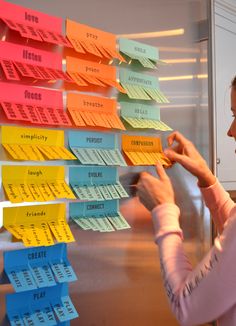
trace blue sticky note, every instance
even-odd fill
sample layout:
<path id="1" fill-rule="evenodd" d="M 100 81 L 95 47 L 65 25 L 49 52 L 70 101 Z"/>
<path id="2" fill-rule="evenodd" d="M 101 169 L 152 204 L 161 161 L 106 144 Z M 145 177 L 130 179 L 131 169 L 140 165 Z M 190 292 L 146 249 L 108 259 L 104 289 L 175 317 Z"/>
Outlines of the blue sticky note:
<path id="1" fill-rule="evenodd" d="M 55 245 L 50 248 L 50 265 L 56 278 L 59 283 L 70 282 L 78 280 L 68 260 L 67 255 L 67 245 L 64 243 L 60 243 Z"/>
<path id="2" fill-rule="evenodd" d="M 20 312 L 8 311 L 7 314 L 9 321 L 11 326 L 25 326 L 25 325 L 22 318 L 19 313 Z"/>
<path id="3" fill-rule="evenodd" d="M 71 317 L 68 319 L 74 319 L 78 317 L 79 316 L 69 296 L 65 296 L 61 298 L 61 300 L 65 310 L 67 311 L 69 317 Z"/>

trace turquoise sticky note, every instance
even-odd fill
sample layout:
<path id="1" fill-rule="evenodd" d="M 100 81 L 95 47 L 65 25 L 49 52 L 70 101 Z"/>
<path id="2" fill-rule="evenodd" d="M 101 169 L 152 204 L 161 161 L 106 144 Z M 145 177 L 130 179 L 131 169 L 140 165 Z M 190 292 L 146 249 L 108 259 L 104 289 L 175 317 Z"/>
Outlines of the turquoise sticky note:
<path id="1" fill-rule="evenodd" d="M 124 117 L 128 117 L 140 119 L 156 120 L 160 120 L 160 110 L 159 106 L 155 105 L 151 105 L 140 103 L 135 103 L 127 101 L 120 101 L 121 112 L 121 116 Z"/>
<path id="2" fill-rule="evenodd" d="M 154 61 L 155 62 L 159 60 L 159 52 L 157 48 L 143 43 L 127 39 L 121 38 L 119 40 L 119 51 L 126 53 L 132 58 L 132 57 L 136 58 L 137 57 L 147 58 Z"/>

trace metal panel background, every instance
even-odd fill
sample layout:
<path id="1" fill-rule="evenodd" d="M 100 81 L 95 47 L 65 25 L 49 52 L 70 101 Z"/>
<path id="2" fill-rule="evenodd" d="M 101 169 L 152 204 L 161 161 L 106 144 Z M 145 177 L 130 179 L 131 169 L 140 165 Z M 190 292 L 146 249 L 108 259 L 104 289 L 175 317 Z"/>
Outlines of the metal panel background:
<path id="1" fill-rule="evenodd" d="M 65 17 L 117 34 L 139 33 L 184 28 L 184 35 L 172 37 L 137 39 L 137 40 L 160 48 L 160 59 L 186 59 L 181 63 L 174 63 L 160 68 L 158 72 L 160 77 L 186 76 L 182 79 L 161 81 L 161 89 L 169 98 L 171 103 L 162 107 L 161 112 L 162 120 L 194 141 L 207 160 L 209 144 L 208 125 L 207 56 L 207 41 L 199 42 L 199 21 L 206 18 L 206 2 L 199 0 L 134 0 L 105 0 L 101 1 L 91 0 L 84 1 L 70 0 L 53 0 L 49 1 L 27 0 L 11 1 L 12 2 L 57 16 Z M 153 232 L 149 214 L 138 202 L 136 197 L 121 203 L 121 209 L 124 215 L 132 226 L 131 230 L 108 234 L 104 234 L 80 231 L 74 224 L 70 225 L 76 238 L 76 243 L 69 245 L 69 258 L 79 277 L 78 281 L 70 287 L 72 300 L 80 313 L 80 318 L 72 322 L 71 325 L 96 326 L 110 325 L 115 326 L 135 326 L 178 325 L 170 312 L 162 285 L 156 246 L 153 241 Z M 176 199 L 181 208 L 181 223 L 184 230 L 186 250 L 192 262 L 196 263 L 204 253 L 209 246 L 210 225 L 208 212 L 204 209 L 196 182 L 191 176 L 177 165 L 167 172 L 172 176 L 174 185 L 177 190 Z M 4 300 L 5 293 L 12 292 L 10 285 L 0 285 L 0 315 L 1 325 L 7 324 L 4 318 L 5 311 Z M 5 236 L 0 234 L 1 248 L 8 245 Z M 134 170 L 130 168 L 120 169 L 121 176 Z M 150 172 L 154 173 L 154 168 L 147 168 Z M 142 170 L 136 167 L 136 171 Z"/>

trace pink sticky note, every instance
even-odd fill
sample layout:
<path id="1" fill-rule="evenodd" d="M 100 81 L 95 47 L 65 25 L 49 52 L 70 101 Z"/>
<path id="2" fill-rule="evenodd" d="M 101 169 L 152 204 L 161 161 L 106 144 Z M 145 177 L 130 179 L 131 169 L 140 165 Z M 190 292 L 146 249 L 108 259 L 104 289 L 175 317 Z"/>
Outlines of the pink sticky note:
<path id="1" fill-rule="evenodd" d="M 0 18 L 12 20 L 15 22 L 18 22 L 24 25 L 31 26 L 37 29 L 43 29 L 51 31 L 60 34 L 62 33 L 62 25 L 63 21 L 62 18 L 57 17 L 48 15 L 25 7 L 10 3 L 1 0 L 0 5 Z"/>
<path id="2" fill-rule="evenodd" d="M 62 55 L 58 53 L 40 50 L 32 47 L 24 46 L 3 41 L 0 41 L 0 59 L 4 59 L 16 62 L 37 66 L 53 69 L 57 70 L 62 71 Z"/>
<path id="3" fill-rule="evenodd" d="M 50 115 L 46 109 L 45 107 L 44 107 L 39 106 L 35 107 L 35 109 L 37 113 L 40 118 L 42 124 L 49 125 L 53 125 L 54 123 Z"/>
<path id="4" fill-rule="evenodd" d="M 3 69 L 5 75 L 8 80 L 14 80 L 19 81 L 20 79 L 19 75 L 12 61 L 1 59 L 3 60 L 0 60 L 1 65 Z"/>
<path id="5" fill-rule="evenodd" d="M 57 90 L 48 89 L 37 87 L 15 84 L 0 82 L 0 90 L 1 88 L 0 97 L 0 102 L 5 101 L 13 103 L 18 103 L 31 105 L 36 106 L 50 106 L 59 108 L 63 108 L 63 94 L 61 91 Z"/>
<path id="6" fill-rule="evenodd" d="M 42 122 L 34 106 L 30 105 L 24 105 L 25 110 L 27 113 L 30 119 L 30 122 L 34 124 L 41 124 Z"/>
<path id="7" fill-rule="evenodd" d="M 4 111 L 4 114 L 5 112 L 7 118 L 10 120 L 19 120 L 19 115 L 18 111 L 14 108 L 12 103 L 8 102 L 1 102 L 1 106 Z"/>

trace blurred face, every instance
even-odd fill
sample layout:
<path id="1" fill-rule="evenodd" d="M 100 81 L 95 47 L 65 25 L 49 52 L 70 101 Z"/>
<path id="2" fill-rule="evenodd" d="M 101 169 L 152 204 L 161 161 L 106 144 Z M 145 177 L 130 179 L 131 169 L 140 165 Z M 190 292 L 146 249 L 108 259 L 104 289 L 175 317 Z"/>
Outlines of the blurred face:
<path id="1" fill-rule="evenodd" d="M 234 137 L 234 138 L 236 142 L 236 91 L 233 87 L 231 90 L 231 110 L 233 121 L 227 133 L 228 136 L 230 137 Z"/>

